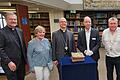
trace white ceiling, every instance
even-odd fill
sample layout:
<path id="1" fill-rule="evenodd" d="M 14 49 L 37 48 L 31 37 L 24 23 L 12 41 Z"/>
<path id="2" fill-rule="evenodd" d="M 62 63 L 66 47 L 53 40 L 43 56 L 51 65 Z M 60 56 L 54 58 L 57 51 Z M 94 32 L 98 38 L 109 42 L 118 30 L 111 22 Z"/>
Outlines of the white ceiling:
<path id="1" fill-rule="evenodd" d="M 83 0 L 63 0 L 71 4 L 82 4 L 83 2 Z"/>
<path id="2" fill-rule="evenodd" d="M 0 0 L 0 2 L 1 3 L 3 6 L 3 3 L 2 4 L 1 2 L 3 2 L 6 4 L 6 3 L 10 2 L 12 4 L 18 4 L 25 5 L 29 7 L 29 9 L 35 9 L 47 7 L 48 8 L 55 9 L 59 10 L 57 9 L 66 10 L 81 10 L 83 8 L 82 5 L 83 1 L 81 0 Z M 1 8 L 3 7 L 0 5 L 0 9 Z"/>

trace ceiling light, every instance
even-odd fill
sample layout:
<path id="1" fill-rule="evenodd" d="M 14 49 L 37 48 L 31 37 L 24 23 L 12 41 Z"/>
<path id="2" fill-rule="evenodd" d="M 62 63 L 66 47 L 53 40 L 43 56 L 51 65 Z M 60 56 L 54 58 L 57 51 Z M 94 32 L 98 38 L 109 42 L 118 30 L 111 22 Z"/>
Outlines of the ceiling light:
<path id="1" fill-rule="evenodd" d="M 17 9 L 0 9 L 0 11 L 15 11 Z"/>

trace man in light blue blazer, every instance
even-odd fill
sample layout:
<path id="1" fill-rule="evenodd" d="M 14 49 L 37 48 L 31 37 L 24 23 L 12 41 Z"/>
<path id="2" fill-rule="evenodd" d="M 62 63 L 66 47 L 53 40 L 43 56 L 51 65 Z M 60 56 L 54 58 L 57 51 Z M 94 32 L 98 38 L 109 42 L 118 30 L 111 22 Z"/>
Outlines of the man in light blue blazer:
<path id="1" fill-rule="evenodd" d="M 64 57 L 66 55 L 70 56 L 71 52 L 74 52 L 75 51 L 74 42 L 74 36 L 72 32 L 67 29 L 67 22 L 65 18 L 60 18 L 59 21 L 60 29 L 52 33 L 52 45 L 53 57 L 52 55 L 54 63 L 54 64 L 58 66 L 59 73 L 60 71 L 59 66 L 59 62 L 60 58 Z"/>

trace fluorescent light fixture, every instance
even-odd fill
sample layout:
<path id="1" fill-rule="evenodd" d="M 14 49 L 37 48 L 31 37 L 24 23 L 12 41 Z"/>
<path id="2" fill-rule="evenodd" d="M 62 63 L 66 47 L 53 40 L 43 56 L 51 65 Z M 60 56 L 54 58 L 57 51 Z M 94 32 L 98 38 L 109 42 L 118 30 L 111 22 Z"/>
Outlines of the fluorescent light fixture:
<path id="1" fill-rule="evenodd" d="M 37 13 L 37 11 L 28 11 L 28 13 Z"/>
<path id="2" fill-rule="evenodd" d="M 15 11 L 17 9 L 2 9 L 4 8 L 0 9 L 0 11 Z"/>

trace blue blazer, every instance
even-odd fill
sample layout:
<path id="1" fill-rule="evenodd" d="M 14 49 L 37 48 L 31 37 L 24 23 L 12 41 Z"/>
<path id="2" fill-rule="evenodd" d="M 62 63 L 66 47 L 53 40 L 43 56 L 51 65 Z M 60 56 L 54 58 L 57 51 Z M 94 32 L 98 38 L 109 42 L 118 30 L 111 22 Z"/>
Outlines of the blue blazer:
<path id="1" fill-rule="evenodd" d="M 93 55 L 90 56 L 96 61 L 98 61 L 98 60 L 100 57 L 99 52 L 100 42 L 99 31 L 95 30 L 96 29 L 91 28 L 90 38 L 90 42 L 89 46 L 91 51 L 93 51 Z M 77 49 L 78 48 L 83 54 L 86 49 L 87 51 L 87 45 L 86 41 L 85 28 L 84 30 L 80 31 L 78 35 Z"/>

